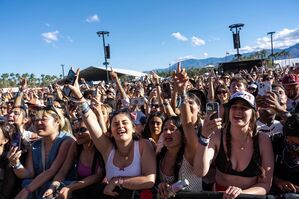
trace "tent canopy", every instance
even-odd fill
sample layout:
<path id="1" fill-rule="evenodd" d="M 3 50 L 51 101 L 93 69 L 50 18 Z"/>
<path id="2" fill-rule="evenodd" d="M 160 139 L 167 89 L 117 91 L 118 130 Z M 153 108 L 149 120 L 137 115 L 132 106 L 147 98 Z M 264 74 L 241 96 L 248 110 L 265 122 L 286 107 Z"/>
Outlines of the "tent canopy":
<path id="1" fill-rule="evenodd" d="M 97 67 L 91 66 L 87 68 L 82 70 L 80 73 L 80 78 L 84 78 L 87 81 L 102 81 L 107 79 L 107 75 L 106 68 L 104 67 Z M 113 70 L 117 73 L 119 77 L 125 75 L 127 76 L 140 77 L 147 75 L 147 74 L 142 72 L 130 70 L 124 69 L 113 68 Z M 110 69 L 108 69 L 108 72 L 110 72 Z M 109 78 L 110 80 L 110 75 Z"/>

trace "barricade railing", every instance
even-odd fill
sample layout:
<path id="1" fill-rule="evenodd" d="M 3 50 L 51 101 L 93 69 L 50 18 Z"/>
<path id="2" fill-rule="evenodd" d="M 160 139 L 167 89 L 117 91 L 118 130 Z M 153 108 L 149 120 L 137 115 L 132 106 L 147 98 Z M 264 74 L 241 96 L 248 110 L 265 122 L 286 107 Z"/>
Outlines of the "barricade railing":
<path id="1" fill-rule="evenodd" d="M 183 191 L 176 194 L 175 198 L 180 199 L 222 199 L 222 197 L 223 193 L 220 192 L 204 191 L 196 193 L 197 192 L 187 192 Z M 273 195 L 257 195 L 245 194 L 241 194 L 236 198 L 241 199 L 297 199 L 295 198 L 299 199 L 299 194 L 291 193 L 285 193 L 287 194 Z"/>

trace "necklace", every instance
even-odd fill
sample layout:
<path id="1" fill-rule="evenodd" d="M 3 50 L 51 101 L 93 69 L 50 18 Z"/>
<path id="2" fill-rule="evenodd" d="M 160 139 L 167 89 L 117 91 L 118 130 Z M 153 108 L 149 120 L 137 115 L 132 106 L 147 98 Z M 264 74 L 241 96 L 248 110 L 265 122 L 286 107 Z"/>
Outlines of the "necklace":
<path id="1" fill-rule="evenodd" d="M 130 145 L 127 152 L 126 153 L 122 152 L 118 149 L 117 150 L 120 156 L 122 157 L 127 161 L 129 158 L 130 153 L 132 145 L 131 143 Z"/>
<path id="2" fill-rule="evenodd" d="M 240 148 L 241 151 L 244 151 L 245 150 L 245 146 L 248 136 L 247 134 Z"/>

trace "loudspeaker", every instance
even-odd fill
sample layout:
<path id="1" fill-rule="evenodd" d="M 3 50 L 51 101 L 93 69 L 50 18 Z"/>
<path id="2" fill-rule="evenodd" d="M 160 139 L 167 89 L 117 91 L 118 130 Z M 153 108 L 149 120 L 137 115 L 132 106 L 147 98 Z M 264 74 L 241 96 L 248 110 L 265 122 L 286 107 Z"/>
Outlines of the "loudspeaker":
<path id="1" fill-rule="evenodd" d="M 105 57 L 108 59 L 110 59 L 110 48 L 109 43 L 106 47 L 105 45 Z"/>
<path id="2" fill-rule="evenodd" d="M 234 49 L 240 48 L 240 40 L 239 33 L 233 33 L 233 39 L 234 45 Z"/>

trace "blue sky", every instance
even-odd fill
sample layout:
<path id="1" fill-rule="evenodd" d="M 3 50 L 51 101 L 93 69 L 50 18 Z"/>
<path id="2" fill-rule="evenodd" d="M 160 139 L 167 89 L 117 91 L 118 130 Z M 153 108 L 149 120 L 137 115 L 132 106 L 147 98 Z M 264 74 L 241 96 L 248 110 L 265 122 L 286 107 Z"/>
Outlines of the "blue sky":
<path id="1" fill-rule="evenodd" d="M 0 0 L 0 25 L 1 29 L 0 46 L 0 73 L 26 73 L 60 75 L 62 70 L 61 64 L 65 64 L 65 72 L 70 66 L 83 68 L 102 65 L 104 61 L 102 39 L 97 36 L 96 32 L 104 30 L 110 31 L 110 35 L 106 39 L 106 44 L 110 43 L 111 53 L 110 66 L 141 71 L 165 67 L 183 59 L 190 58 L 223 57 L 226 52 L 233 54 L 232 34 L 228 26 L 235 23 L 245 23 L 240 33 L 242 52 L 247 52 L 270 47 L 270 40 L 266 32 L 275 31 L 274 40 L 274 47 L 285 48 L 299 42 L 299 0 L 252 0 L 248 1 L 230 0 L 105 0 Z"/>

